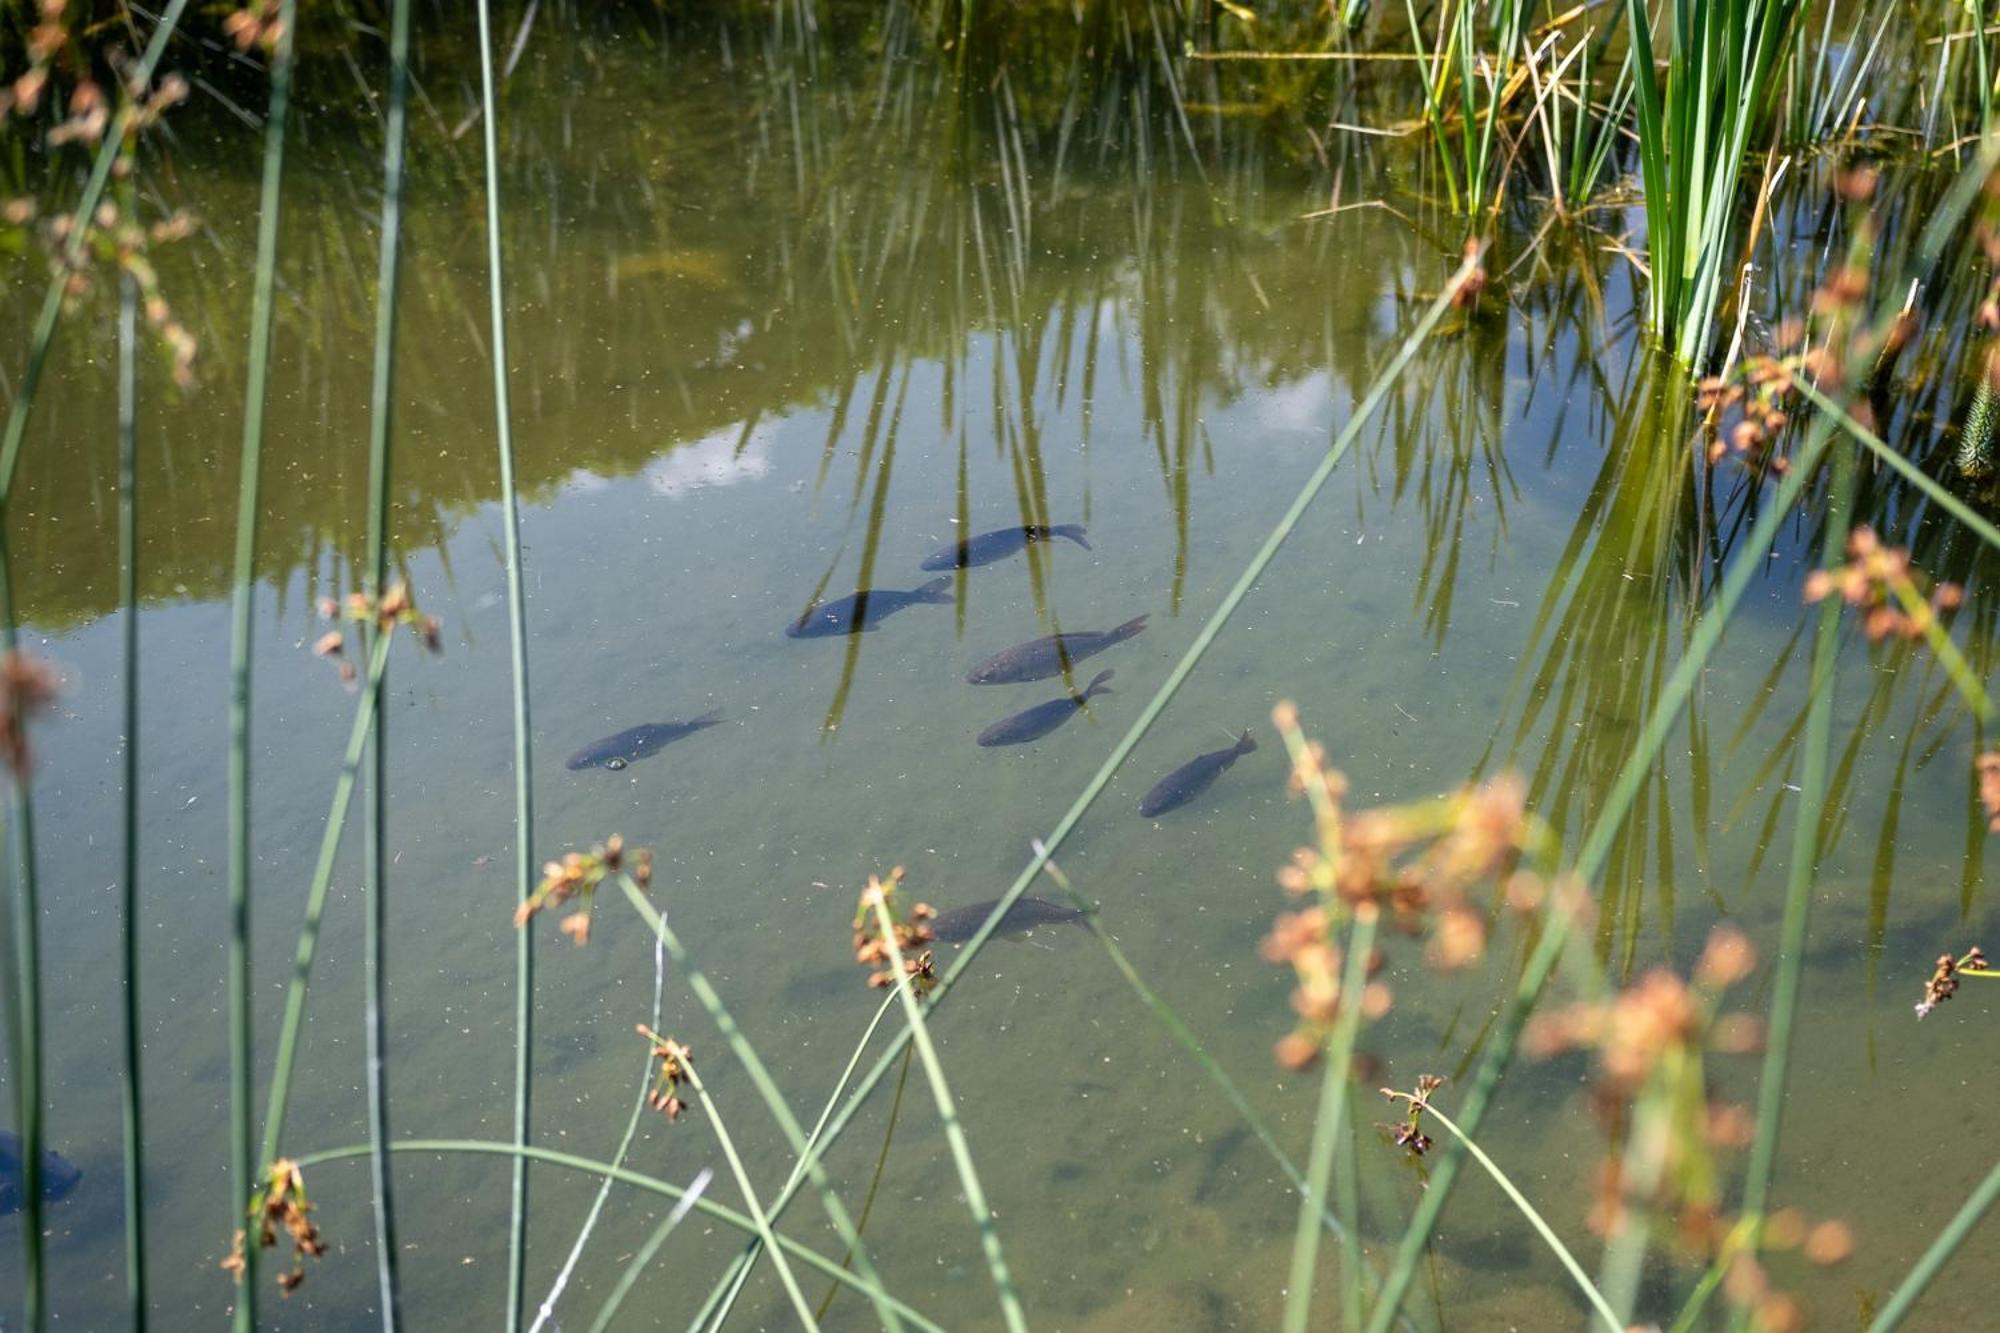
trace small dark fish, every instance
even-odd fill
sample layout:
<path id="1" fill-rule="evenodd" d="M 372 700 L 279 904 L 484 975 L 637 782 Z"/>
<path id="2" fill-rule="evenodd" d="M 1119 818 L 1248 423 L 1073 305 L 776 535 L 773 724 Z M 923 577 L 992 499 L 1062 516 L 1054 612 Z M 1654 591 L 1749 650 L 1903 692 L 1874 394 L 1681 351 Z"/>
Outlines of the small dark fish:
<path id="1" fill-rule="evenodd" d="M 1141 615 L 1108 631 L 1080 631 L 1045 637 L 1007 649 L 975 667 L 966 677 L 973 684 L 1017 683 L 1043 679 L 1061 674 L 1064 669 L 1136 635 L 1146 628 L 1147 615 Z"/>
<path id="2" fill-rule="evenodd" d="M 19 1213 L 24 1206 L 23 1187 L 23 1145 L 19 1135 L 11 1131 L 0 1131 L 0 1217 Z M 45 1149 L 41 1155 L 40 1192 L 44 1202 L 60 1201 L 74 1191 L 82 1179 L 82 1170 L 54 1151 Z"/>
<path id="3" fill-rule="evenodd" d="M 1009 557 L 1025 549 L 1030 543 L 1063 537 L 1087 549 L 1092 549 L 1085 537 L 1085 529 L 1080 523 L 1052 526 L 1030 525 L 993 530 L 938 549 L 924 559 L 920 567 L 925 570 L 943 570 L 984 565 Z"/>
<path id="4" fill-rule="evenodd" d="M 1152 817 L 1187 803 L 1206 789 L 1240 756 L 1254 751 L 1258 747 L 1247 729 L 1238 741 L 1230 747 L 1203 754 L 1176 769 L 1152 787 L 1139 803 L 1138 809 L 1142 816 Z"/>
<path id="5" fill-rule="evenodd" d="M 949 576 L 940 576 L 913 590 L 871 589 L 859 591 L 831 602 L 817 603 L 786 629 L 786 635 L 795 638 L 847 635 L 872 630 L 887 616 L 910 605 L 950 602 L 952 581 Z"/>
<path id="6" fill-rule="evenodd" d="M 617 770 L 657 752 L 673 742 L 719 723 L 723 720 L 719 709 L 689 721 L 641 724 L 597 741 L 579 750 L 566 761 L 566 767 L 571 770 L 599 767 Z"/>
<path id="7" fill-rule="evenodd" d="M 1022 896 L 1008 911 L 996 929 L 995 935 L 1022 934 L 1039 926 L 1081 922 L 1086 914 L 1082 911 L 1030 896 Z M 930 923 L 936 941 L 960 943 L 970 940 L 998 904 L 999 898 L 943 912 Z"/>
<path id="8" fill-rule="evenodd" d="M 990 725 L 977 735 L 977 744 L 988 747 L 1022 743 L 1040 738 L 1058 728 L 1084 707 L 1088 700 L 1096 694 L 1110 692 L 1107 683 L 1114 673 L 1110 668 L 1095 675 L 1083 691 L 1036 705 Z"/>

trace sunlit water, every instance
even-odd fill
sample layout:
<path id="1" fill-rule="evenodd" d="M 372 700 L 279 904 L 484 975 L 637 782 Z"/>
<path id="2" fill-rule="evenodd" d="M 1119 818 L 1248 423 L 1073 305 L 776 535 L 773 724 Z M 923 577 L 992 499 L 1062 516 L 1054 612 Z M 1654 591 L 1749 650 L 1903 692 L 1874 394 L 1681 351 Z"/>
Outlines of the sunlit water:
<path id="1" fill-rule="evenodd" d="M 1110 165 L 1030 163 L 1031 226 L 1012 221 L 991 144 L 906 163 L 866 104 L 806 90 L 808 153 L 781 111 L 697 76 L 715 54 L 599 51 L 604 98 L 578 98 L 563 54 L 536 48 L 507 106 L 510 318 L 522 464 L 539 854 L 612 833 L 654 849 L 656 899 L 810 1123 L 880 997 L 864 987 L 847 942 L 856 889 L 872 871 L 943 907 L 993 898 L 1163 682 L 1457 257 L 1373 209 L 1299 222 L 1325 190 L 1280 170 L 1147 175 L 1118 147 Z M 1294 699 L 1352 781 L 1355 804 L 1402 800 L 1512 765 L 1535 778 L 1537 807 L 1579 837 L 1682 644 L 1740 478 L 1698 478 L 1684 431 L 1650 415 L 1626 269 L 1600 263 L 1605 318 L 1586 301 L 1525 286 L 1421 355 L 1195 674 L 1058 854 L 1101 920 L 1303 1161 L 1318 1076 L 1277 1068 L 1270 1044 L 1289 1027 L 1288 984 L 1255 945 L 1282 902 L 1272 872 L 1310 832 L 1267 717 Z M 513 836 L 506 582 L 500 552 L 475 141 L 419 130 L 398 395 L 397 558 L 425 611 L 441 616 L 439 659 L 398 652 L 385 693 L 390 738 L 390 1083 L 396 1136 L 507 1138 L 513 1065 Z M 1271 1327 L 1282 1306 L 1296 1202 L 1279 1171 L 1084 931 L 995 943 L 935 1018 L 935 1034 L 1031 1320 L 1040 1328 Z M 1814 898 L 1815 925 L 1776 1196 L 1851 1219 L 1861 1251 L 1831 1276 L 1779 1264 L 1827 1327 L 1888 1290 L 1984 1165 L 1966 1150 L 1992 1004 L 1974 989 L 1918 1027 L 1910 1018 L 1930 958 L 1981 937 L 1984 845 L 1967 793 L 1974 738 L 1955 707 L 1920 718 L 1942 678 L 1921 659 L 1849 649 L 1834 744 L 1858 745 Z M 228 1177 L 224 1027 L 226 558 L 232 529 L 253 187 L 245 136 L 216 151 L 231 164 L 178 178 L 209 228 L 168 272 L 204 338 L 204 385 L 186 398 L 149 364 L 143 400 L 144 656 L 141 824 L 150 1268 L 169 1325 L 216 1326 L 232 1299 L 217 1266 L 237 1207 Z M 120 777 L 109 319 L 101 301 L 76 315 L 38 408 L 12 528 L 28 641 L 67 677 L 59 714 L 36 732 L 51 1143 L 86 1171 L 48 1225 L 58 1327 L 113 1326 L 122 1302 L 117 951 Z M 326 113 L 294 157 L 262 550 L 253 768 L 260 1108 L 309 875 L 355 699 L 308 649 L 361 536 L 372 271 L 371 150 Z M 1797 778 L 1792 731 L 1803 710 L 1799 533 L 1757 586 L 1669 747 L 1606 886 L 1595 957 L 1617 973 L 1687 964 L 1719 916 L 1773 948 Z M 585 950 L 538 922 L 536 1140 L 594 1158 L 613 1152 L 645 1071 L 654 963 L 644 926 L 615 899 Z M 889 1287 L 948 1327 L 998 1327 L 992 1290 L 920 1075 L 890 1120 L 893 1077 L 830 1159 L 857 1213 L 892 1131 L 866 1235 Z M 500 1319 L 507 1229 L 506 1163 L 403 1155 L 396 1163 L 406 1313 L 415 1326 L 491 1327 Z M 1462 1183 L 1421 1286 L 1421 1320 L 1459 1329 L 1577 1327 L 1578 1297 L 1496 1190 Z M 358 832 L 334 883 L 284 1150 L 294 1154 L 363 1141 Z M 1584 1220 L 1602 1140 L 1579 1061 L 1521 1064 L 1483 1141 L 1566 1237 L 1594 1256 Z M 1526 946 L 1505 926 L 1476 970 L 1443 978 L 1391 942 L 1397 1003 L 1364 1040 L 1391 1084 L 1462 1073 Z M 786 638 L 816 591 L 917 587 L 927 552 L 974 531 L 1031 521 L 1085 523 L 1092 549 L 1063 543 L 965 572 L 954 602 L 910 607 L 855 640 Z M 1114 669 L 1113 693 L 1032 745 L 982 749 L 986 724 L 1062 692 L 1062 682 L 971 687 L 966 670 L 997 649 L 1055 630 L 1151 626 L 1087 666 Z M 262 1309 L 271 1326 L 349 1328 L 375 1301 L 366 1172 L 359 1160 L 308 1181 L 332 1250 L 298 1294 Z M 670 970 L 663 1028 L 689 1041 L 768 1199 L 789 1154 L 714 1029 Z M 625 1309 L 628 1327 L 681 1327 L 739 1240 L 698 1217 L 675 1236 Z M 618 1191 L 571 1281 L 558 1318 L 582 1328 L 660 1214 L 659 1200 Z M 1359 1148 L 1368 1237 L 1389 1246 L 1422 1187 L 1373 1122 L 1393 1117 L 1361 1096 Z M 532 1304 L 563 1265 L 595 1183 L 536 1169 L 529 1279 Z M 700 1113 L 674 1126 L 649 1113 L 629 1163 L 684 1182 L 715 1168 L 715 1197 L 738 1202 Z M 562 759 L 589 741 L 637 724 L 722 712 L 725 721 L 621 770 L 566 771 Z M 1193 804 L 1154 821 L 1135 813 L 1158 777 L 1249 727 L 1261 744 Z M 1980 1308 L 1976 1242 L 1924 1309 L 1938 1327 Z M 736 1322 L 787 1327 L 792 1314 L 767 1269 Z M 802 1240 L 840 1252 L 803 1197 L 787 1223 Z M 1754 1061 L 1719 1059 L 1727 1096 L 1754 1097 Z M 1649 1269 L 1649 1309 L 1686 1290 L 1691 1273 Z M 8 346 L 24 346 L 27 300 L 8 302 Z M 827 1316 L 842 1328 L 872 1321 L 844 1294 Z"/>

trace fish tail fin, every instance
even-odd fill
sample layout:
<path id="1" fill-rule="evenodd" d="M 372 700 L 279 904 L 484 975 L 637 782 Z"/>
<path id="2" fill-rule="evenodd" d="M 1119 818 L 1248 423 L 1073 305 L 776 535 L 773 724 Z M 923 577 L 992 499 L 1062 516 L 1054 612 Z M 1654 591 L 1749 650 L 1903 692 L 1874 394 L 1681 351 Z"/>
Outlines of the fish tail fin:
<path id="1" fill-rule="evenodd" d="M 724 720 L 722 707 L 715 707 L 697 717 L 690 719 L 686 725 L 692 728 L 705 727 L 716 725 Z"/>
<path id="2" fill-rule="evenodd" d="M 1255 740 L 1250 730 L 1246 729 L 1242 734 L 1235 747 L 1235 753 L 1241 755 L 1253 752 L 1258 748 Z"/>
<path id="3" fill-rule="evenodd" d="M 1097 694 L 1111 692 L 1108 683 L 1114 675 L 1114 670 L 1108 668 L 1095 675 L 1082 692 L 1081 697 L 1086 700 Z"/>
<path id="4" fill-rule="evenodd" d="M 925 602 L 948 602 L 952 600 L 951 591 L 954 580 L 952 574 L 944 574 L 925 583 L 913 591 Z"/>
<path id="5" fill-rule="evenodd" d="M 1111 633 L 1115 641 L 1121 641 L 1137 635 L 1147 628 L 1148 613 L 1140 615 L 1116 627 Z"/>
<path id="6" fill-rule="evenodd" d="M 1081 524 L 1067 524 L 1050 527 L 1049 531 L 1053 534 L 1064 537 L 1087 550 L 1093 549 L 1085 536 L 1086 528 Z"/>

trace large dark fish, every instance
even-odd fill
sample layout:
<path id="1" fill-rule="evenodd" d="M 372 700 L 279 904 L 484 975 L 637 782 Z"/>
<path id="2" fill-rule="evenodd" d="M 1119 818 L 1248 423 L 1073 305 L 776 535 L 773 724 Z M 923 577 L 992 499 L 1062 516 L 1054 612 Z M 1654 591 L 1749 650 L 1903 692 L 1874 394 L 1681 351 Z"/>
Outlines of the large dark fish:
<path id="1" fill-rule="evenodd" d="M 861 590 L 831 602 L 817 603 L 785 630 L 793 638 L 847 635 L 872 630 L 887 616 L 910 605 L 949 602 L 952 582 L 949 576 L 940 576 L 913 590 L 871 589 Z"/>
<path id="2" fill-rule="evenodd" d="M 1017 683 L 1043 679 L 1061 674 L 1066 665 L 1073 665 L 1140 633 L 1146 628 L 1147 615 L 1141 615 L 1108 631 L 1080 631 L 1045 637 L 1007 649 L 975 667 L 966 677 L 973 684 Z"/>
<path id="3" fill-rule="evenodd" d="M 23 1193 L 23 1145 L 19 1135 L 11 1131 L 0 1131 L 0 1217 L 20 1213 L 25 1203 Z M 45 1149 L 41 1156 L 40 1193 L 45 1202 L 59 1201 L 74 1191 L 81 1180 L 82 1171 L 58 1153 Z"/>
<path id="4" fill-rule="evenodd" d="M 1082 911 L 1030 896 L 1022 896 L 1008 911 L 996 929 L 995 935 L 1022 934 L 1039 926 L 1081 922 L 1086 914 Z M 930 923 L 935 938 L 940 942 L 960 943 L 970 940 L 998 904 L 998 898 L 944 912 Z"/>
<path id="5" fill-rule="evenodd" d="M 925 570 L 942 570 L 983 565 L 1009 557 L 1025 549 L 1031 542 L 1052 540 L 1061 536 L 1087 549 L 1091 549 L 1085 537 L 1085 529 L 1080 523 L 1052 526 L 1028 525 L 994 530 L 939 548 L 922 561 L 921 568 Z"/>
<path id="6" fill-rule="evenodd" d="M 1040 738 L 1061 726 L 1085 706 L 1088 700 L 1098 693 L 1109 692 L 1108 682 L 1114 674 L 1110 668 L 1096 675 L 1082 691 L 1036 705 L 988 726 L 977 735 L 977 744 L 987 747 L 1024 743 Z"/>
<path id="7" fill-rule="evenodd" d="M 579 750 L 566 761 L 566 767 L 571 770 L 599 767 L 615 770 L 624 769 L 628 764 L 651 755 L 673 742 L 720 723 L 722 719 L 719 709 L 688 721 L 641 724 L 592 743 Z"/>
<path id="8" fill-rule="evenodd" d="M 1139 803 L 1138 810 L 1142 816 L 1151 817 L 1185 804 L 1205 790 L 1240 756 L 1254 751 L 1258 747 L 1247 729 L 1237 743 L 1229 747 L 1200 755 L 1170 773 L 1151 788 Z"/>

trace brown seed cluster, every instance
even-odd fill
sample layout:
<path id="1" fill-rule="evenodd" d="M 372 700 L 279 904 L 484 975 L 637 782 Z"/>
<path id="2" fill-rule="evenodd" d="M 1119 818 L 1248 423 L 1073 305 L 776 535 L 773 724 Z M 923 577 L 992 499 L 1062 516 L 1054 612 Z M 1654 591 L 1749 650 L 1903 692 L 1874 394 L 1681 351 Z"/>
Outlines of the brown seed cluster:
<path id="1" fill-rule="evenodd" d="M 46 663 L 19 650 L 13 650 L 0 657 L 0 760 L 17 780 L 25 776 L 32 762 L 32 751 L 28 735 L 28 719 L 51 706 L 58 692 L 58 677 Z"/>
<path id="2" fill-rule="evenodd" d="M 1795 397 L 1794 360 L 1755 355 L 1745 360 L 1740 371 L 1732 377 L 1709 376 L 1698 383 L 1696 404 L 1714 419 L 1735 418 L 1727 431 L 1718 428 L 1708 447 L 1707 460 L 1713 466 L 1732 452 L 1745 462 L 1783 474 L 1788 462 L 1776 447 L 1783 431 L 1793 418 L 1792 404 Z M 1796 323 L 1787 325 L 1780 336 L 1798 337 Z"/>
<path id="3" fill-rule="evenodd" d="M 1938 582 L 1926 599 L 1906 549 L 1885 547 L 1872 529 L 1863 524 L 1853 531 L 1848 542 L 1849 563 L 1809 573 L 1802 588 L 1806 601 L 1815 603 L 1834 593 L 1863 612 L 1863 629 L 1871 641 L 1879 642 L 1887 638 L 1920 639 L 1930 632 L 1940 612 L 1955 609 L 1963 601 L 1963 591 L 1956 583 Z"/>
<path id="4" fill-rule="evenodd" d="M 900 907 L 897 896 L 905 873 L 902 866 L 894 867 L 886 882 L 872 875 L 861 893 L 853 922 L 852 941 L 856 963 L 871 970 L 866 983 L 873 988 L 886 988 L 895 984 L 894 957 L 876 904 L 880 903 L 889 919 L 895 946 L 914 992 L 920 997 L 928 994 L 937 984 L 933 952 L 928 946 L 936 938 L 929 923 L 937 914 L 927 902 L 916 902 L 905 914 Z"/>
<path id="5" fill-rule="evenodd" d="M 365 592 L 354 592 L 340 602 L 330 597 L 320 599 L 318 610 L 323 620 L 374 626 L 374 632 L 385 635 L 392 633 L 398 625 L 407 625 L 420 644 L 433 654 L 442 652 L 440 623 L 436 617 L 421 614 L 416 607 L 406 584 L 400 582 L 393 585 L 378 599 Z M 357 670 L 347 655 L 347 631 L 337 628 L 328 631 L 314 642 L 312 650 L 316 656 L 336 660 L 341 680 L 351 686 L 357 679 Z"/>
<path id="6" fill-rule="evenodd" d="M 1989 832 L 2000 832 L 2000 751 L 1988 751 L 1981 754 L 1975 762 L 1979 791 L 1979 800 L 1989 819 Z"/>
<path id="7" fill-rule="evenodd" d="M 222 29 L 240 51 L 248 51 L 253 47 L 261 47 L 267 54 L 275 52 L 283 34 L 281 0 L 255 0 L 232 13 L 223 20 Z"/>
<path id="8" fill-rule="evenodd" d="M 666 1115 L 670 1121 L 675 1121 L 686 1108 L 686 1103 L 679 1095 L 680 1085 L 691 1077 L 688 1063 L 691 1056 L 690 1048 L 674 1039 L 660 1035 L 645 1024 L 637 1024 L 635 1030 L 652 1045 L 652 1056 L 660 1065 L 647 1099 L 648 1105 Z"/>
<path id="9" fill-rule="evenodd" d="M 1979 946 L 1974 946 L 1959 958 L 1949 954 L 1940 955 L 1926 986 L 1923 1000 L 1915 1005 L 1916 1016 L 1920 1020 L 1958 992 L 1962 975 L 1985 976 L 2000 975 L 1993 972 L 1990 963 Z"/>
<path id="10" fill-rule="evenodd" d="M 1379 1089 L 1380 1094 L 1392 1102 L 1399 1101 L 1406 1103 L 1406 1118 L 1398 1124 L 1386 1127 L 1392 1129 L 1394 1145 L 1407 1149 L 1413 1156 L 1422 1157 L 1433 1146 L 1434 1140 L 1422 1131 L 1422 1115 L 1430 1109 L 1429 1097 L 1447 1081 L 1441 1076 L 1425 1074 L 1419 1076 L 1414 1091 L 1404 1092 L 1386 1087 Z"/>
<path id="11" fill-rule="evenodd" d="M 543 877 L 535 891 L 517 906 L 513 921 L 518 929 L 543 910 L 578 899 L 580 908 L 563 919 L 559 928 L 580 946 L 588 943 L 595 893 L 605 878 L 626 872 L 642 889 L 650 884 L 652 857 L 650 851 L 643 849 L 626 850 L 622 837 L 615 834 L 588 852 L 569 852 L 563 858 L 545 863 Z"/>
<path id="12" fill-rule="evenodd" d="M 1323 747 L 1302 737 L 1294 706 L 1281 702 L 1272 716 L 1293 757 L 1292 789 L 1307 796 L 1313 808 L 1318 845 L 1300 847 L 1277 875 L 1281 887 L 1304 906 L 1279 915 L 1260 949 L 1267 962 L 1292 966 L 1298 980 L 1291 1001 L 1299 1022 L 1274 1048 L 1279 1064 L 1295 1070 L 1311 1066 L 1325 1046 L 1344 1001 L 1340 993 L 1344 954 L 1337 935 L 1348 922 L 1369 917 L 1389 920 L 1406 933 L 1427 936 L 1426 955 L 1432 967 L 1448 971 L 1468 966 L 1484 952 L 1490 915 L 1472 901 L 1472 890 L 1484 882 L 1504 885 L 1503 902 L 1531 908 L 1543 898 L 1538 881 L 1515 870 L 1521 852 L 1546 836 L 1526 810 L 1526 785 L 1517 775 L 1505 774 L 1435 802 L 1345 812 L 1346 777 L 1327 766 Z M 1394 999 L 1387 983 L 1375 979 L 1385 958 L 1375 949 L 1365 961 L 1366 982 L 1358 999 L 1362 1019 L 1373 1022 L 1387 1012 Z"/>
<path id="13" fill-rule="evenodd" d="M 305 1276 L 304 1259 L 323 1257 L 327 1247 L 309 1215 L 314 1208 L 307 1198 L 300 1167 L 289 1159 L 280 1159 L 271 1165 L 265 1185 L 252 1197 L 249 1214 L 258 1231 L 258 1247 L 266 1249 L 277 1247 L 281 1230 L 292 1242 L 291 1266 L 277 1275 L 276 1282 L 287 1296 L 303 1282 Z M 247 1269 L 245 1230 L 235 1231 L 231 1251 L 220 1265 L 240 1284 Z"/>

